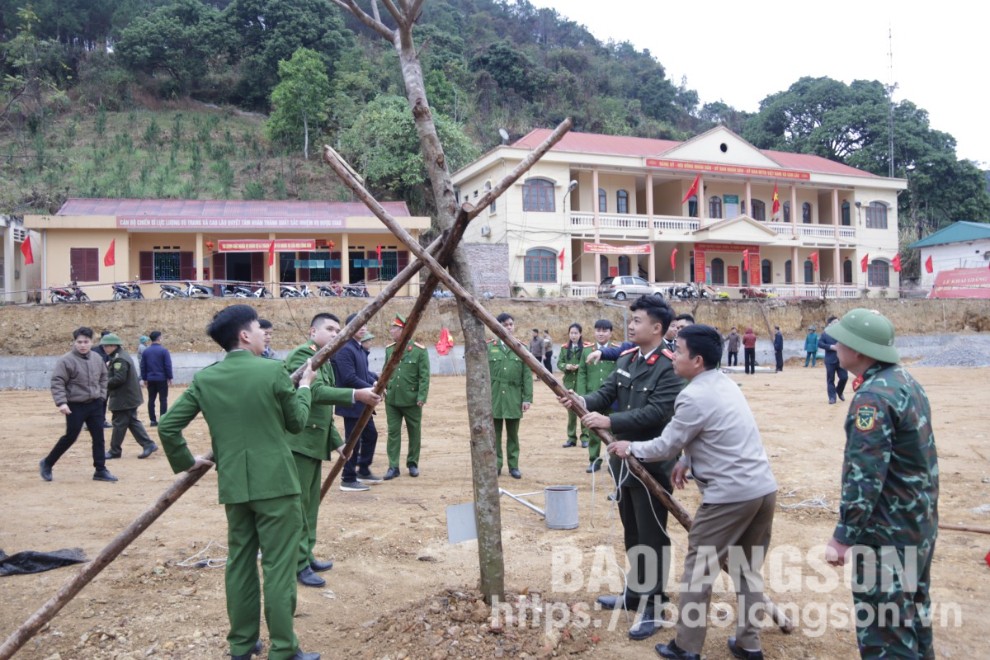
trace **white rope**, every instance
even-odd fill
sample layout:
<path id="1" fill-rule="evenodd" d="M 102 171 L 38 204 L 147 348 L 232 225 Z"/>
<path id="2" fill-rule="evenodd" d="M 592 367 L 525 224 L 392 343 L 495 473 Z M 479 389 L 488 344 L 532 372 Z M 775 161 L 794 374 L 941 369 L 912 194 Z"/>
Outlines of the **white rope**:
<path id="1" fill-rule="evenodd" d="M 226 556 L 215 558 L 207 556 L 206 558 L 199 558 L 215 545 L 226 553 L 227 547 L 217 542 L 211 540 L 205 548 L 182 561 L 176 563 L 176 565 L 181 567 L 212 568 L 224 567 L 227 560 Z"/>

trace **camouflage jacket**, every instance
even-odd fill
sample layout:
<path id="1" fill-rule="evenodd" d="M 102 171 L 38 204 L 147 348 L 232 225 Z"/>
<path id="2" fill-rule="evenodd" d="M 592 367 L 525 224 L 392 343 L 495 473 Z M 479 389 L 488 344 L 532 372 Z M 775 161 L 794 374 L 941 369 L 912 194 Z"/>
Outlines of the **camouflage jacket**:
<path id="1" fill-rule="evenodd" d="M 937 534 L 938 464 L 928 398 L 923 389 L 902 366 L 876 363 L 863 374 L 863 382 L 851 403 L 845 426 L 847 441 L 845 448 L 839 521 L 834 532 L 835 539 L 846 545 L 930 547 Z"/>

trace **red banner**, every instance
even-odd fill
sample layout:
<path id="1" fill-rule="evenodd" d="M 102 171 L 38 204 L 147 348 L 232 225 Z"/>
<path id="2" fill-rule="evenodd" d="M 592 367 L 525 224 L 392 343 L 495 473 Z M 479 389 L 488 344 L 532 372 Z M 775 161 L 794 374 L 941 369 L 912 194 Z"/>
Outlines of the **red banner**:
<path id="1" fill-rule="evenodd" d="M 695 245 L 695 249 L 702 249 L 707 251 L 726 252 L 743 252 L 748 250 L 753 253 L 757 253 L 760 247 L 756 245 L 734 244 L 712 243 L 699 243 Z"/>
<path id="2" fill-rule="evenodd" d="M 990 270 L 981 268 L 966 268 L 940 271 L 936 276 L 933 289 L 929 296 L 931 298 L 967 298 L 990 299 Z"/>
<path id="3" fill-rule="evenodd" d="M 652 244 L 643 244 L 616 246 L 607 244 L 584 242 L 583 247 L 583 253 L 610 254 L 652 254 Z"/>
<path id="4" fill-rule="evenodd" d="M 217 252 L 261 252 L 268 251 L 274 242 L 274 251 L 279 252 L 312 251 L 316 248 L 316 239 L 277 239 L 273 241 L 264 239 L 222 240 L 217 240 Z"/>
<path id="5" fill-rule="evenodd" d="M 810 173 L 806 172 L 723 164 L 713 163 L 679 161 L 663 159 L 647 158 L 645 162 L 646 167 L 706 173 L 735 174 L 750 176 L 761 176 L 781 179 L 804 180 L 810 180 Z"/>

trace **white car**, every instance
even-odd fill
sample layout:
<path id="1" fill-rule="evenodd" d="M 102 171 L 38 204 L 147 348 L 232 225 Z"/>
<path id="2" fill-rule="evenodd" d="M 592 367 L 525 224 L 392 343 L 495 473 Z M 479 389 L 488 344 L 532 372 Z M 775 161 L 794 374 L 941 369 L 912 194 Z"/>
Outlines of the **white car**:
<path id="1" fill-rule="evenodd" d="M 651 284 L 639 276 L 622 276 L 608 277 L 602 280 L 598 288 L 598 298 L 610 298 L 621 301 L 631 298 L 635 298 L 643 295 L 658 294 L 662 295 L 662 289 Z"/>

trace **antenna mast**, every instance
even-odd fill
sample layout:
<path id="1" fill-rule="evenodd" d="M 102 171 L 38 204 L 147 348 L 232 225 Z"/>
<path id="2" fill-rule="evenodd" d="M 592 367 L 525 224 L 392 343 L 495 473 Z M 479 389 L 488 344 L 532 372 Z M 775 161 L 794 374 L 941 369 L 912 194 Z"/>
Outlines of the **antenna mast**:
<path id="1" fill-rule="evenodd" d="M 892 40 L 892 28 L 888 25 L 888 50 L 889 72 L 889 82 L 886 89 L 888 96 L 889 111 L 888 132 L 888 145 L 889 177 L 893 178 L 895 174 L 894 145 L 894 108 L 893 93 L 898 85 L 894 82 L 893 67 Z"/>

